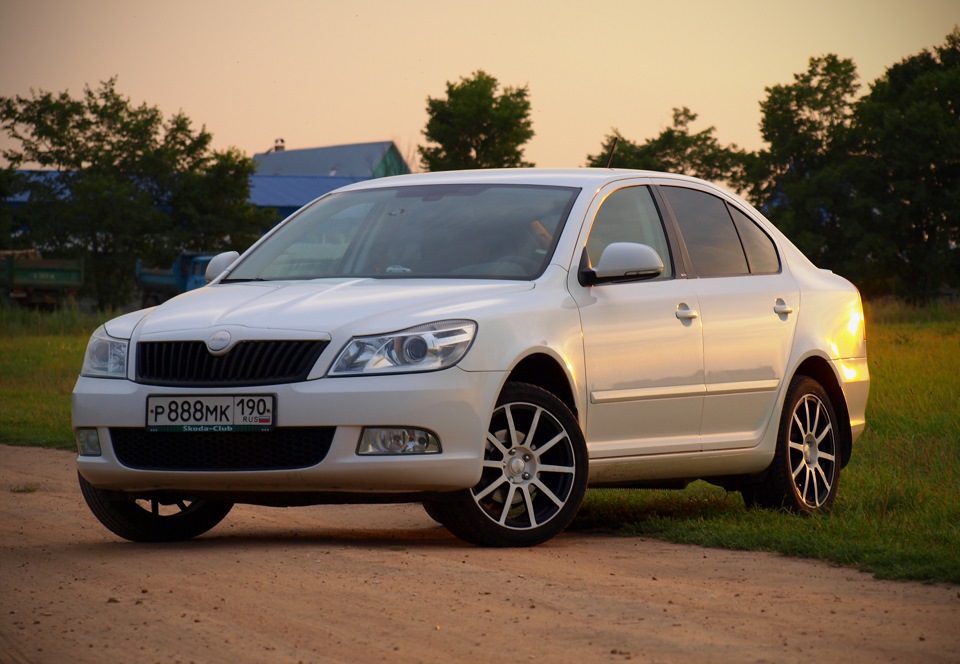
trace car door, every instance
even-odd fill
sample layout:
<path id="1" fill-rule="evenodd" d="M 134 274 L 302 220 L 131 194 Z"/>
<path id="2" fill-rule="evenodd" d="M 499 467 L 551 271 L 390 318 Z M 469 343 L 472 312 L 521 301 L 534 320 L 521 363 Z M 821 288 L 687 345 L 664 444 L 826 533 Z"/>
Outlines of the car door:
<path id="1" fill-rule="evenodd" d="M 586 438 L 592 459 L 664 453 L 697 451 L 704 391 L 702 341 L 696 294 L 687 279 L 679 278 L 660 213 L 650 188 L 633 182 L 610 185 L 596 197 L 580 240 L 585 252 L 582 262 L 595 265 L 605 247 L 614 242 L 642 243 L 655 248 L 666 268 L 661 276 L 651 280 L 581 286 L 575 270 L 571 270 L 569 288 L 581 312 L 587 393 Z"/>
<path id="2" fill-rule="evenodd" d="M 660 191 L 676 219 L 690 263 L 691 282 L 698 299 L 703 329 L 704 364 L 706 389 L 700 432 L 703 451 L 754 446 L 758 443 L 775 408 L 780 387 L 785 377 L 799 306 L 799 290 L 791 275 L 783 268 L 774 243 L 758 224 L 733 202 L 707 191 L 685 186 L 660 186 Z"/>

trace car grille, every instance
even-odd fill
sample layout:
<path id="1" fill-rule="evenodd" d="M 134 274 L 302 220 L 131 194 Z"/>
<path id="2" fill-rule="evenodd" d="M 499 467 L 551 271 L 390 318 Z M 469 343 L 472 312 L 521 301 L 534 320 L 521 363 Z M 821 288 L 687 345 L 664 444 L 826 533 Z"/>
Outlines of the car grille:
<path id="1" fill-rule="evenodd" d="M 110 433 L 115 453 L 121 464 L 134 469 L 176 471 L 235 471 L 295 469 L 313 466 L 321 462 L 328 453 L 336 427 L 287 427 L 264 432 L 150 432 L 140 428 L 111 428 Z"/>
<path id="2" fill-rule="evenodd" d="M 211 355 L 202 341 L 142 342 L 137 345 L 137 381 L 144 384 L 168 386 L 202 386 L 206 387 L 271 385 L 305 380 L 328 341 L 285 341 L 254 341 L 240 342 L 224 355 Z"/>

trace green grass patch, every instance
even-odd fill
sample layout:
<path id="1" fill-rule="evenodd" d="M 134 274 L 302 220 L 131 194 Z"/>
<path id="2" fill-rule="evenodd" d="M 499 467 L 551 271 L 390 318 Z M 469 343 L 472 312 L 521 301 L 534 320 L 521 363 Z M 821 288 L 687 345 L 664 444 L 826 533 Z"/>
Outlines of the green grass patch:
<path id="1" fill-rule="evenodd" d="M 16 307 L 9 308 L 0 308 L 0 333 L 5 338 L 11 337 L 63 335 L 70 336 L 79 335 L 87 338 L 98 326 L 116 315 L 110 312 L 97 314 L 81 313 L 76 307 L 59 309 L 52 312 Z"/>
<path id="2" fill-rule="evenodd" d="M 0 443 L 71 450 L 75 448 L 71 427 L 71 393 L 80 369 L 89 334 L 113 314 L 84 314 L 73 308 L 44 312 L 15 307 L 0 309 Z"/>
<path id="3" fill-rule="evenodd" d="M 838 499 L 830 515 L 809 518 L 745 507 L 740 496 L 700 481 L 681 491 L 591 489 L 573 528 L 660 538 L 677 542 L 736 549 L 769 551 L 836 562 L 887 578 L 960 583 L 960 307 L 942 305 L 921 310 L 896 303 L 885 303 L 867 308 L 868 355 L 872 381 L 866 432 L 856 444 L 851 464 L 843 471 Z M 0 322 L 0 443 L 75 450 L 70 424 L 70 396 L 89 334 L 108 316 L 86 316 L 70 311 L 46 314 L 2 310 Z"/>
<path id="4" fill-rule="evenodd" d="M 0 375 L 4 376 L 0 384 L 0 443 L 63 449 L 75 449 L 71 427 L 71 393 L 79 372 L 88 336 L 46 336 L 0 336 Z"/>

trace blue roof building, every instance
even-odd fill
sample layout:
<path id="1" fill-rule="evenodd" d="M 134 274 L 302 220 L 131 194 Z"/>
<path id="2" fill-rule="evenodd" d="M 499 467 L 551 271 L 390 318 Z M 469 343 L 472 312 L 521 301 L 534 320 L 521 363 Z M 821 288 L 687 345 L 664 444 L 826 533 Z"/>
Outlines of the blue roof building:
<path id="1" fill-rule="evenodd" d="M 307 203 L 339 187 L 370 178 L 282 175 L 263 175 L 255 174 L 250 177 L 250 193 L 249 202 L 260 208 L 275 208 L 281 218 L 285 218 Z"/>
<path id="2" fill-rule="evenodd" d="M 282 140 L 278 140 L 277 146 L 268 152 L 254 154 L 254 159 L 258 175 L 282 175 L 348 177 L 369 179 L 410 173 L 410 169 L 392 141 L 350 144 L 315 148 L 286 150 L 283 146 Z"/>
<path id="3" fill-rule="evenodd" d="M 250 178 L 251 192 L 249 201 L 259 207 L 275 207 L 283 218 L 323 194 L 350 183 L 376 178 L 410 173 L 410 169 L 392 141 L 386 141 L 289 150 L 285 149 L 282 139 L 278 139 L 276 147 L 267 152 L 254 154 L 256 173 Z"/>
<path id="4" fill-rule="evenodd" d="M 250 196 L 248 201 L 257 207 L 276 209 L 280 218 L 284 218 L 309 202 L 337 188 L 356 182 L 375 178 L 409 173 L 410 169 L 392 141 L 364 143 L 305 149 L 284 150 L 282 141 L 278 141 L 277 147 L 268 152 L 255 154 L 256 173 L 250 177 Z M 61 179 L 59 171 L 17 171 L 35 178 L 45 178 L 54 183 Z M 23 190 L 6 199 L 6 203 L 12 207 L 20 207 L 29 200 L 29 193 Z"/>

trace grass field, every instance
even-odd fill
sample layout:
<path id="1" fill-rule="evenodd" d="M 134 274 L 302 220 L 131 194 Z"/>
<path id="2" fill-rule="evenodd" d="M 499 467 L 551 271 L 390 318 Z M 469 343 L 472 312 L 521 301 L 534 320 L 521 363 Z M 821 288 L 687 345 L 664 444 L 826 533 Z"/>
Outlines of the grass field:
<path id="1" fill-rule="evenodd" d="M 0 443 L 66 449 L 75 449 L 70 422 L 70 395 L 80 369 L 89 334 L 108 316 L 83 315 L 73 311 L 46 313 L 12 309 L 0 311 Z"/>
<path id="2" fill-rule="evenodd" d="M 886 578 L 960 583 L 960 307 L 916 309 L 890 303 L 867 309 L 868 350 L 872 384 L 866 432 L 857 443 L 851 463 L 842 474 L 839 496 L 831 515 L 811 518 L 745 508 L 741 497 L 700 481 L 682 491 L 622 490 L 591 490 L 573 528 L 664 538 L 672 541 L 740 549 L 773 551 L 825 560 L 867 571 Z M 102 319 L 69 312 L 45 315 L 3 310 L 0 314 L 0 443 L 74 449 L 70 425 L 70 394 L 79 369 L 87 337 Z"/>

